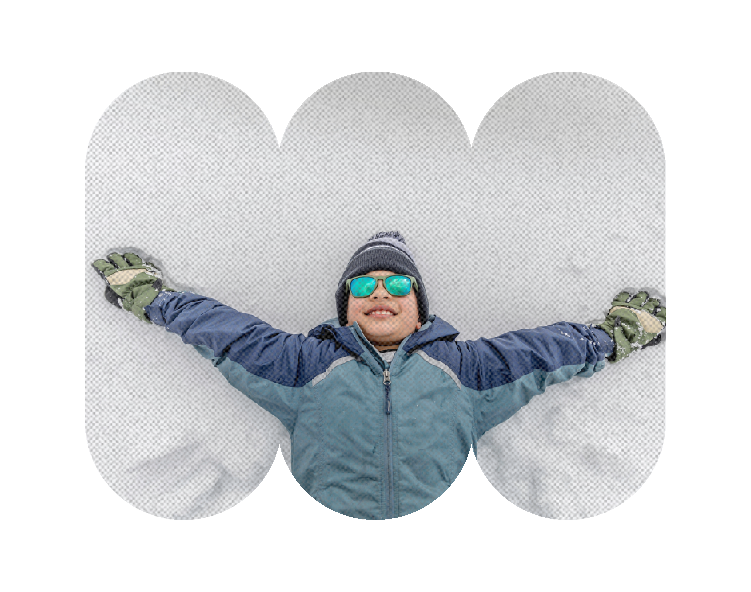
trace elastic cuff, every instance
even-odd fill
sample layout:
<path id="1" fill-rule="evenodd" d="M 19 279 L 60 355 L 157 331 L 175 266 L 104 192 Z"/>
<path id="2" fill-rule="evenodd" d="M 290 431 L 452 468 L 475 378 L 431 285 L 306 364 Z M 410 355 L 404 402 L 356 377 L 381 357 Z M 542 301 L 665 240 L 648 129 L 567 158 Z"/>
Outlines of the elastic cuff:
<path id="1" fill-rule="evenodd" d="M 612 354 L 614 347 L 614 343 L 613 339 L 609 336 L 607 332 L 602 329 L 598 327 L 592 327 L 592 330 L 598 341 L 598 347 L 601 353 L 606 357 L 610 356 Z"/>
<path id="2" fill-rule="evenodd" d="M 161 326 L 165 326 L 166 322 L 162 314 L 161 308 L 176 292 L 161 291 L 152 302 L 143 309 L 149 320 L 153 323 Z"/>

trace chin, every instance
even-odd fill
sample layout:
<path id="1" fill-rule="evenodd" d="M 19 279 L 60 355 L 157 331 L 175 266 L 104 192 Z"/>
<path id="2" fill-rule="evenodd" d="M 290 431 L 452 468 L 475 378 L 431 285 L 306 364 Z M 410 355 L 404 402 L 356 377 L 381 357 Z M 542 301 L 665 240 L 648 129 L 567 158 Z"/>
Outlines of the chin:
<path id="1" fill-rule="evenodd" d="M 363 323 L 363 326 L 367 326 L 369 330 L 381 333 L 385 332 L 389 333 L 394 331 L 394 327 L 387 326 L 386 324 L 382 324 L 377 321 L 370 323 Z"/>
<path id="2" fill-rule="evenodd" d="M 384 322 L 383 324 L 377 321 L 376 322 L 366 323 L 362 323 L 361 325 L 366 328 L 368 332 L 377 334 L 381 335 L 385 335 L 393 333 L 396 329 L 392 326 L 387 326 Z"/>

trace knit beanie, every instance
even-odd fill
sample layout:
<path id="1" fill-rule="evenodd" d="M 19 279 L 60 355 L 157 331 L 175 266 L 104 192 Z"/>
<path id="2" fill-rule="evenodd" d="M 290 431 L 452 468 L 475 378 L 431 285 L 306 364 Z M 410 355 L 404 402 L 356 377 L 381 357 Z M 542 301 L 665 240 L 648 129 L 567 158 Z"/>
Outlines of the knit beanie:
<path id="1" fill-rule="evenodd" d="M 424 282 L 419 273 L 403 236 L 397 231 L 375 233 L 365 244 L 355 251 L 339 281 L 335 296 L 339 322 L 341 326 L 346 326 L 348 321 L 347 314 L 349 293 L 345 282 L 351 278 L 366 274 L 375 270 L 386 270 L 399 274 L 413 275 L 419 285 L 416 294 L 418 309 L 418 319 L 420 323 L 426 324 L 429 314 L 429 305 Z"/>

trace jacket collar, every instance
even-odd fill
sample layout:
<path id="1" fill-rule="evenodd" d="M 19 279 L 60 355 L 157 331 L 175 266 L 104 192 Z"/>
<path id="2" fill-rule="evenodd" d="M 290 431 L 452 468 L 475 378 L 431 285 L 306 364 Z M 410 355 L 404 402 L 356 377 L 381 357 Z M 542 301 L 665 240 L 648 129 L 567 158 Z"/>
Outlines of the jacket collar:
<path id="1" fill-rule="evenodd" d="M 453 326 L 435 315 L 430 315 L 427 322 L 416 332 L 409 336 L 403 344 L 405 351 L 409 354 L 433 341 L 454 341 L 460 333 Z M 355 332 L 351 326 L 341 327 L 336 317 L 323 322 L 308 333 L 308 337 L 315 337 L 321 339 L 332 339 L 356 357 L 360 356 L 364 349 L 355 336 Z"/>
<path id="2" fill-rule="evenodd" d="M 408 337 L 404 346 L 405 351 L 409 354 L 433 341 L 454 341 L 459 333 L 451 324 L 434 315 L 429 315 L 427 323 L 420 328 L 421 329 Z"/>

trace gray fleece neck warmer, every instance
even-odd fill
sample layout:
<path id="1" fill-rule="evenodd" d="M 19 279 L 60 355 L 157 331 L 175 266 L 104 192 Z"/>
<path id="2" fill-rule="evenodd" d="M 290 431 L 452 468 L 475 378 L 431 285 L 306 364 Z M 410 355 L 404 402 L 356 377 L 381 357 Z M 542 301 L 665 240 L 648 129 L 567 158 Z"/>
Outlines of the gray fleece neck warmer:
<path id="1" fill-rule="evenodd" d="M 407 274 L 416 278 L 419 288 L 416 294 L 419 314 L 418 321 L 424 325 L 427 321 L 429 314 L 429 305 L 425 285 L 419 273 L 403 236 L 397 231 L 376 233 L 361 247 L 354 253 L 339 281 L 335 296 L 339 322 L 342 327 L 347 325 L 348 292 L 346 285 L 346 281 L 351 278 L 369 273 L 374 270 L 387 270 L 399 274 Z"/>

